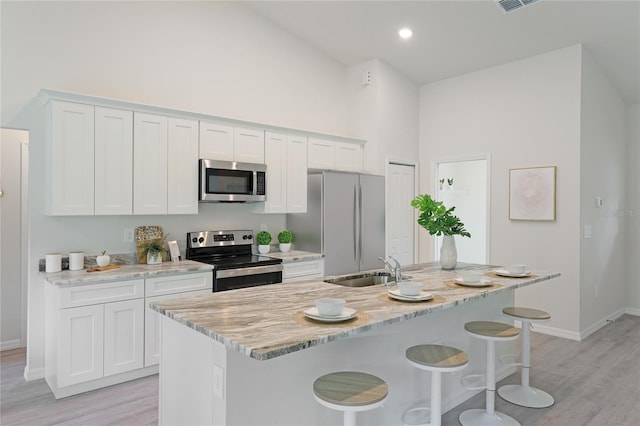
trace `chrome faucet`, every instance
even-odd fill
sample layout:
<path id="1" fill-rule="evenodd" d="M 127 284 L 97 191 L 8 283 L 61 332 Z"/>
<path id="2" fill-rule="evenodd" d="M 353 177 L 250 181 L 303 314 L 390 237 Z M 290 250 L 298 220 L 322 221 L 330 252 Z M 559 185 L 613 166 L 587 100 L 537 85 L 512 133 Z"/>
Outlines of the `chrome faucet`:
<path id="1" fill-rule="evenodd" d="M 397 283 L 402 280 L 402 271 L 400 263 L 394 258 L 390 256 L 389 255 L 389 259 L 391 259 L 394 263 L 395 261 L 395 267 L 391 265 L 388 261 L 380 257 L 377 259 L 384 263 L 385 267 L 394 275 L 395 281 Z"/>

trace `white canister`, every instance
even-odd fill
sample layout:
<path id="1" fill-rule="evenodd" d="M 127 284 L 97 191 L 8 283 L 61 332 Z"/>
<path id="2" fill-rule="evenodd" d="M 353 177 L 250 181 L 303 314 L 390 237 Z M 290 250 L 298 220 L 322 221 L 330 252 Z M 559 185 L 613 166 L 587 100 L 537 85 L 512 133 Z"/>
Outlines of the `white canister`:
<path id="1" fill-rule="evenodd" d="M 82 252 L 70 252 L 69 255 L 69 270 L 73 271 L 77 270 L 81 270 L 84 269 L 84 253 Z"/>
<path id="2" fill-rule="evenodd" d="M 45 255 L 45 270 L 47 273 L 52 272 L 57 272 L 61 271 L 61 261 L 62 257 L 60 253 L 50 253 Z"/>

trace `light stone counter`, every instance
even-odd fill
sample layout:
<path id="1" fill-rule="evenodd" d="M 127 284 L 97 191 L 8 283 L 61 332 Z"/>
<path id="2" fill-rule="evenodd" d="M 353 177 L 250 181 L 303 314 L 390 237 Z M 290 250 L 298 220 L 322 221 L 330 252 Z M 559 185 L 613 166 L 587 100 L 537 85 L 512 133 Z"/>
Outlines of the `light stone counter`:
<path id="1" fill-rule="evenodd" d="M 517 288 L 552 279 L 561 274 L 532 270 L 532 276 L 525 278 L 514 278 L 490 277 L 497 284 L 490 287 L 476 288 L 458 286 L 449 282 L 457 276 L 456 271 L 442 271 L 438 263 L 415 265 L 405 269 L 404 274 L 423 284 L 423 290 L 433 293 L 435 299 L 430 302 L 410 303 L 400 302 L 388 298 L 385 285 L 354 288 L 345 287 L 316 280 L 256 287 L 152 304 L 152 309 L 221 343 L 228 348 L 258 360 L 266 360 L 329 342 L 352 337 L 368 331 L 454 307 L 495 294 L 511 291 Z M 347 307 L 355 308 L 359 314 L 359 320 L 345 323 L 326 324 L 300 323 L 299 318 L 301 311 L 314 306 L 314 301 L 322 297 L 333 297 L 345 299 Z M 489 272 L 499 268 L 483 265 L 459 264 L 457 270 L 471 269 Z"/>
<path id="2" fill-rule="evenodd" d="M 163 275 L 185 273 L 205 271 L 214 269 L 212 265 L 202 263 L 188 260 L 176 262 L 164 262 L 159 265 L 135 264 L 130 264 L 120 265 L 121 268 L 98 272 L 89 272 L 85 269 L 77 271 L 64 270 L 60 272 L 49 273 L 43 272 L 41 274 L 45 280 L 54 285 L 64 286 L 65 285 L 81 285 L 102 283 L 108 281 L 126 280 L 138 278 L 144 278 Z"/>
<path id="3" fill-rule="evenodd" d="M 309 252 L 297 250 L 292 250 L 288 252 L 271 252 L 264 255 L 268 257 L 282 259 L 283 263 L 289 263 L 309 261 L 321 259 L 324 257 L 323 254 L 319 253 Z"/>

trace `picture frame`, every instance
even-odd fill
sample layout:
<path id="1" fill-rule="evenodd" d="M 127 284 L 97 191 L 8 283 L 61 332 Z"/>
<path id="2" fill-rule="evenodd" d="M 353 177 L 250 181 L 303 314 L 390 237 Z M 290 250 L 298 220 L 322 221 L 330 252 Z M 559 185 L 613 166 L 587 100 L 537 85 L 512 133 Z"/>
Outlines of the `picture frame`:
<path id="1" fill-rule="evenodd" d="M 556 178 L 557 166 L 544 166 L 542 167 L 515 168 L 509 170 L 509 220 L 537 221 L 556 221 Z"/>

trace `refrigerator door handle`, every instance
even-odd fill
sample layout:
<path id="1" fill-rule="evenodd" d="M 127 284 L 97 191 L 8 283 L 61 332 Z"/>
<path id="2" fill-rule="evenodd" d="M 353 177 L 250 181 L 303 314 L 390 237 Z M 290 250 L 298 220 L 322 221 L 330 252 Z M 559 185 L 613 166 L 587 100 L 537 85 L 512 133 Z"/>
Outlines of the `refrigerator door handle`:
<path id="1" fill-rule="evenodd" d="M 358 265 L 359 263 L 357 242 L 359 237 L 358 226 L 357 213 L 357 190 L 356 185 L 354 185 L 353 198 L 353 248 L 354 262 Z"/>
<path id="2" fill-rule="evenodd" d="M 362 194 L 362 187 L 358 186 L 359 193 L 358 200 L 358 207 L 359 217 L 358 232 L 359 236 L 358 243 L 358 267 L 360 271 L 362 264 L 361 266 L 363 255 L 363 217 Z"/>

